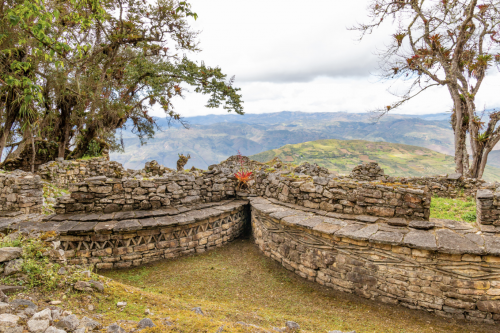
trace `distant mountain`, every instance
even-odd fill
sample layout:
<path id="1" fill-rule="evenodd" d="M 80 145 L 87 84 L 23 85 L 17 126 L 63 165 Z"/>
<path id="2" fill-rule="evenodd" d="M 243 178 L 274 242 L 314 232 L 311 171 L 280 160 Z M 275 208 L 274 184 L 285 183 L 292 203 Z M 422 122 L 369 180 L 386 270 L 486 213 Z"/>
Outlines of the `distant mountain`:
<path id="1" fill-rule="evenodd" d="M 283 161 L 298 164 L 305 162 L 316 163 L 333 171 L 340 174 L 348 174 L 358 163 L 375 161 L 382 167 L 387 175 L 398 176 L 423 176 L 448 174 L 454 172 L 454 160 L 452 156 L 439 153 L 429 149 L 410 145 L 381 142 L 373 142 L 361 140 L 320 140 L 302 143 L 286 145 L 280 148 L 259 153 L 249 157 L 260 162 L 266 162 L 277 156 Z M 484 178 L 490 181 L 500 181 L 500 168 L 487 166 Z"/>

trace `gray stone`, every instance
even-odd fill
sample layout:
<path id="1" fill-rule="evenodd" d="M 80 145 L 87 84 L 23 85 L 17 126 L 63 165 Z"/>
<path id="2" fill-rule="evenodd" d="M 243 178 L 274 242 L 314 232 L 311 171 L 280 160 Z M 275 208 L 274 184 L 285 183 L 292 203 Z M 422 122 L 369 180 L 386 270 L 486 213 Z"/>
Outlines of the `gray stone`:
<path id="1" fill-rule="evenodd" d="M 485 251 L 477 245 L 464 236 L 447 229 L 441 229 L 436 232 L 437 237 L 438 249 L 445 252 L 455 254 L 469 253 L 474 254 L 483 254 Z"/>
<path id="2" fill-rule="evenodd" d="M 142 329 L 152 327 L 156 327 L 156 326 L 151 319 L 147 318 L 143 318 L 138 324 L 137 327 L 138 329 Z"/>
<path id="3" fill-rule="evenodd" d="M 375 242 L 379 243 L 395 245 L 399 245 L 401 242 L 403 238 L 403 234 L 398 232 L 379 231 L 373 235 L 369 238 L 370 242 Z"/>
<path id="4" fill-rule="evenodd" d="M 201 315 L 205 315 L 204 314 L 201 308 L 200 307 L 196 307 L 192 309 L 191 310 L 197 314 Z"/>
<path id="5" fill-rule="evenodd" d="M 458 173 L 452 173 L 454 174 L 449 174 L 447 177 L 447 179 L 452 180 L 460 180 L 458 179 L 462 178 L 462 174 Z"/>
<path id="6" fill-rule="evenodd" d="M 306 182 L 300 185 L 300 190 L 304 192 L 312 193 L 316 192 L 316 187 L 313 183 L 309 182 Z"/>
<path id="7" fill-rule="evenodd" d="M 485 246 L 487 253 L 494 255 L 500 256 L 500 237 L 494 236 L 484 236 Z"/>
<path id="8" fill-rule="evenodd" d="M 380 217 L 365 215 L 359 215 L 355 217 L 355 219 L 361 222 L 370 223 L 375 223 L 382 219 Z"/>
<path id="9" fill-rule="evenodd" d="M 28 300 L 20 299 L 16 299 L 8 303 L 15 309 L 23 309 L 30 308 L 35 310 L 39 307 L 37 305 L 32 302 Z"/>
<path id="10" fill-rule="evenodd" d="M 5 267 L 4 274 L 6 276 L 14 274 L 18 272 L 21 272 L 23 263 L 24 263 L 23 259 L 17 259 L 15 260 L 9 261 Z"/>
<path id="11" fill-rule="evenodd" d="M 88 329 L 90 331 L 95 330 L 99 330 L 102 328 L 102 324 L 92 319 L 87 317 L 83 317 L 80 321 L 78 328 Z"/>
<path id="12" fill-rule="evenodd" d="M 4 248 L 0 248 L 0 262 L 10 261 L 11 260 L 19 258 L 22 254 L 22 248 L 18 247 L 2 247 Z"/>
<path id="13" fill-rule="evenodd" d="M 391 225 L 392 226 L 408 226 L 409 222 L 406 219 L 402 218 L 390 218 L 389 220 L 388 218 L 387 224 Z"/>
<path id="14" fill-rule="evenodd" d="M 101 282 L 92 280 L 89 282 L 92 288 L 100 292 L 104 292 L 104 286 Z"/>
<path id="15" fill-rule="evenodd" d="M 16 326 L 17 328 L 17 324 L 20 319 L 20 317 L 15 315 L 9 314 L 0 314 L 0 332 L 3 333 L 8 333 L 12 331 Z"/>
<path id="16" fill-rule="evenodd" d="M 426 231 L 417 230 L 413 230 L 404 236 L 403 244 L 414 248 L 418 248 L 426 250 L 437 250 L 436 238 L 433 233 Z"/>
<path id="17" fill-rule="evenodd" d="M 298 332 L 300 330 L 300 326 L 296 322 L 290 321 L 286 321 L 285 326 L 286 328 L 286 332 Z"/>
<path id="18" fill-rule="evenodd" d="M 32 319 L 27 322 L 28 330 L 32 333 L 43 333 L 46 331 L 50 324 L 50 321 L 48 320 L 40 320 Z"/>
<path id="19" fill-rule="evenodd" d="M 120 221 L 114 226 L 113 231 L 118 232 L 122 232 L 133 231 L 142 229 L 142 227 L 138 220 L 134 219 L 129 219 L 131 220 L 124 220 Z"/>
<path id="20" fill-rule="evenodd" d="M 428 221 L 420 220 L 413 220 L 409 223 L 409 227 L 417 229 L 428 230 L 434 228 L 435 224 L 436 223 Z"/>
<path id="21" fill-rule="evenodd" d="M 73 331 L 78 328 L 80 322 L 77 317 L 76 315 L 69 315 L 62 318 L 56 323 L 55 324 L 56 328 L 62 329 L 68 331 Z"/>
<path id="22" fill-rule="evenodd" d="M 45 309 L 39 312 L 35 313 L 31 319 L 36 320 L 52 320 L 51 310 L 48 308 Z"/>
<path id="23" fill-rule="evenodd" d="M 126 333 L 126 330 L 125 330 L 115 323 L 107 327 L 107 333 Z"/>
<path id="24" fill-rule="evenodd" d="M 79 281 L 75 283 L 74 288 L 75 290 L 84 291 L 92 291 L 90 282 L 83 281 Z"/>
<path id="25" fill-rule="evenodd" d="M 53 326 L 51 326 L 44 332 L 47 333 L 67 333 L 66 331 L 59 329 Z M 77 331 L 73 332 L 76 333 L 77 333 Z"/>
<path id="26" fill-rule="evenodd" d="M 372 225 L 364 226 L 363 228 L 350 232 L 344 232 L 343 235 L 344 236 L 357 240 L 364 240 L 368 239 L 374 234 L 378 231 L 379 227 L 378 224 L 370 224 Z M 342 229 L 338 232 L 336 233 L 337 237 L 341 231 L 347 228 L 347 227 Z"/>
<path id="27" fill-rule="evenodd" d="M 476 196 L 477 199 L 486 199 L 493 198 L 493 192 L 490 190 L 478 190 Z"/>

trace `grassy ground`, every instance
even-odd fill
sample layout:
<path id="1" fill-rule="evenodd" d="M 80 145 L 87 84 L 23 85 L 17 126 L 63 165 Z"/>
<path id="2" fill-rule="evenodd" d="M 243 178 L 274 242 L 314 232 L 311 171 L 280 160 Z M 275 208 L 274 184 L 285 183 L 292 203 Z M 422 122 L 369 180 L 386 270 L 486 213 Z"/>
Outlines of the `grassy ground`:
<path id="1" fill-rule="evenodd" d="M 104 275 L 124 284 L 114 283 L 107 298 L 100 301 L 97 309 L 109 319 L 124 318 L 141 319 L 145 308 L 149 308 L 159 317 L 167 316 L 176 323 L 176 332 L 214 332 L 221 323 L 225 323 L 224 332 L 244 332 L 235 325 L 229 324 L 241 321 L 267 328 L 283 326 L 286 320 L 297 321 L 305 332 L 325 332 L 336 330 L 364 332 L 420 332 L 493 332 L 497 330 L 492 327 L 466 323 L 442 318 L 425 313 L 373 302 L 356 296 L 335 291 L 307 281 L 288 271 L 272 260 L 262 255 L 250 240 L 237 240 L 230 245 L 201 255 L 160 262 L 150 266 L 121 271 L 104 271 Z M 123 312 L 116 309 L 113 302 L 128 299 L 129 305 Z M 206 317 L 194 315 L 188 310 L 198 305 L 207 313 Z"/>
<path id="2" fill-rule="evenodd" d="M 460 198 L 454 199 L 436 197 L 432 197 L 431 204 L 430 217 L 432 218 L 449 219 L 458 221 L 475 222 L 476 220 L 476 203 L 473 197 L 469 197 L 465 199 Z"/>

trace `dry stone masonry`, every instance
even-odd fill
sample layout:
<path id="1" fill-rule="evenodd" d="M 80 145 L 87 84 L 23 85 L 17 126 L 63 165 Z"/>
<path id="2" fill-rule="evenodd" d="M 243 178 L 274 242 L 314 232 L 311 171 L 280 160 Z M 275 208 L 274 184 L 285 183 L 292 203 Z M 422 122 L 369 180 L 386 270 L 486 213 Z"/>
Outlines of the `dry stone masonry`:
<path id="1" fill-rule="evenodd" d="M 128 173 L 119 162 L 111 161 L 104 157 L 99 158 L 95 158 L 80 160 L 58 160 L 47 163 L 40 166 L 37 173 L 44 180 L 51 182 L 59 187 L 66 188 L 71 184 L 81 182 L 86 178 L 98 176 L 104 176 L 114 178 L 122 178 Z"/>
<path id="2" fill-rule="evenodd" d="M 255 241 L 263 252 L 290 270 L 307 279 L 338 290 L 387 303 L 433 312 L 440 316 L 494 324 L 500 324 L 500 274 L 500 238 L 482 235 L 477 229 L 467 224 L 449 220 L 415 221 L 407 227 L 391 225 L 386 221 L 364 221 L 360 219 L 340 219 L 334 214 L 319 215 L 302 210 L 300 206 L 292 208 L 261 198 L 255 198 L 251 200 L 252 214 L 252 228 Z"/>
<path id="3" fill-rule="evenodd" d="M 59 198 L 55 206 L 56 215 L 46 216 L 35 214 L 43 201 L 40 177 L 22 173 L 2 174 L 2 211 L 16 211 L 30 214 L 0 218 L 0 230 L 56 231 L 60 248 L 53 260 L 66 260 L 73 264 L 94 264 L 100 269 L 126 268 L 162 259 L 203 252 L 225 244 L 241 234 L 250 220 L 255 241 L 263 252 L 300 276 L 335 289 L 379 301 L 432 312 L 442 316 L 496 324 L 500 324 L 500 233 L 500 195 L 495 192 L 496 184 L 464 179 L 459 175 L 440 177 L 393 178 L 385 175 L 378 165 L 372 163 L 356 167 L 350 177 L 339 177 L 316 165 L 305 165 L 295 168 L 275 160 L 265 165 L 243 157 L 244 166 L 254 172 L 247 191 L 236 191 L 237 181 L 233 174 L 240 169 L 240 158 L 232 157 L 220 164 L 210 166 L 208 171 L 197 170 L 177 172 L 164 168 L 154 161 L 146 164 L 145 169 L 137 171 L 125 170 L 119 164 L 101 159 L 50 163 L 40 169 L 41 176 L 69 189 L 70 195 Z M 431 195 L 456 196 L 477 191 L 478 226 L 455 221 L 430 219 Z"/>
<path id="4" fill-rule="evenodd" d="M 41 222 L 31 219 L 0 219 L 1 230 L 55 231 L 59 234 L 60 248 L 64 251 L 59 259 L 66 260 L 71 264 L 95 264 L 98 269 L 125 268 L 167 258 L 173 258 L 194 253 L 200 253 L 224 245 L 240 235 L 248 219 L 246 207 L 248 201 L 236 201 L 222 201 L 218 203 L 151 211 L 133 211 L 105 214 L 56 215 L 45 219 Z"/>
<path id="5" fill-rule="evenodd" d="M 17 171 L 13 172 L 8 172 L 0 173 L 0 215 L 5 216 L 10 216 L 22 213 L 41 213 L 43 205 L 43 185 L 39 176 L 21 171 Z"/>
<path id="6" fill-rule="evenodd" d="M 364 163 L 354 167 L 349 176 L 354 179 L 370 181 L 376 181 L 380 179 L 384 176 L 384 172 L 376 162 L 371 162 L 367 163 Z"/>

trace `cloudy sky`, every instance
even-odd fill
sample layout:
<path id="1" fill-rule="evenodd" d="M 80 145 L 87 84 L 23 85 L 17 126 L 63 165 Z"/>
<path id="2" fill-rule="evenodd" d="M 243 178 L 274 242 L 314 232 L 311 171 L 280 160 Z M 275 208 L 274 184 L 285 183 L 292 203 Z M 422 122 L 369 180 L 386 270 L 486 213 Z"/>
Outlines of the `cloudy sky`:
<path id="1" fill-rule="evenodd" d="M 390 104 L 394 99 L 387 91 L 392 82 L 380 82 L 375 75 L 377 68 L 376 50 L 387 44 L 394 29 L 389 22 L 378 31 L 359 42 L 357 33 L 346 28 L 367 20 L 367 0 L 346 1 L 316 0 L 307 2 L 292 0 L 261 0 L 245 1 L 223 0 L 191 0 L 192 8 L 199 16 L 197 21 L 192 20 L 194 29 L 202 31 L 199 38 L 202 52 L 190 58 L 203 59 L 209 66 L 220 66 L 229 76 L 236 75 L 235 85 L 241 88 L 246 113 L 255 113 L 287 111 L 328 112 L 344 111 L 353 112 L 366 112 L 373 108 Z M 416 114 L 421 113 L 435 113 L 449 111 L 452 105 L 446 88 L 437 88 L 399 109 L 398 113 Z M 482 90 L 476 99 L 478 109 L 500 107 L 500 75 L 494 69 L 483 84 Z M 185 99 L 175 101 L 176 110 L 185 116 L 226 113 L 226 110 L 205 109 L 206 97 L 188 93 Z"/>

